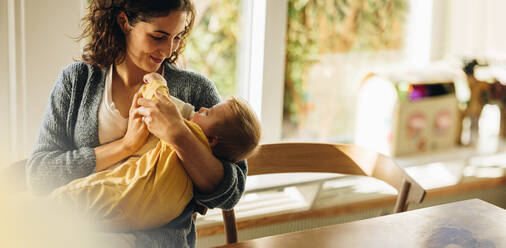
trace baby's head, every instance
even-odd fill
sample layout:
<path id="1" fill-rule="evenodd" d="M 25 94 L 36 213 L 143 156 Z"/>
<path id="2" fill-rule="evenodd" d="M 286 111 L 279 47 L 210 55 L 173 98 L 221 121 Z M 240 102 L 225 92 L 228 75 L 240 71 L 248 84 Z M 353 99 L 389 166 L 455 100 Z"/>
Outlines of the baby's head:
<path id="1" fill-rule="evenodd" d="M 215 156 L 227 159 L 235 162 L 243 160 L 250 156 L 254 152 L 258 145 L 261 134 L 261 127 L 257 117 L 247 103 L 234 97 L 230 97 L 225 101 L 210 108 L 201 108 L 194 116 L 191 121 L 199 125 L 208 139 Z M 166 90 L 165 79 L 159 73 L 150 73 L 145 75 L 143 79 L 145 83 L 152 83 L 156 81 L 160 81 Z M 168 94 L 168 88 L 165 93 Z"/>
<path id="2" fill-rule="evenodd" d="M 208 138 L 215 156 L 228 159 L 234 162 L 241 161 L 251 156 L 258 146 L 261 134 L 261 126 L 258 119 L 250 107 L 247 103 L 234 97 L 231 97 L 211 108 L 201 108 L 192 119 L 193 122 L 199 125 Z"/>

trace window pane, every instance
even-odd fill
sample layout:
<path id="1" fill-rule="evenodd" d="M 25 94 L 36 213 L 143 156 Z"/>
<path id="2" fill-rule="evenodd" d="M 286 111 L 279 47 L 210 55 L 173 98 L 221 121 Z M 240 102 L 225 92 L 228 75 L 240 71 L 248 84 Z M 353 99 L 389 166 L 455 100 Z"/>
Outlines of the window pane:
<path id="1" fill-rule="evenodd" d="M 343 0 L 289 0 L 288 14 L 283 129 L 282 138 L 286 140 L 324 140 L 338 142 L 351 142 L 354 126 L 356 92 L 365 73 L 370 72 L 372 68 L 398 62 L 402 58 L 405 18 L 407 11 L 407 0 L 386 0 L 382 1 L 356 0 L 347 1 Z"/>
<path id="2" fill-rule="evenodd" d="M 227 96 L 236 94 L 236 65 L 239 18 L 240 0 L 199 0 L 195 2 L 197 13 L 196 23 L 188 41 L 185 53 L 188 68 L 204 74 L 214 82 L 222 96 Z"/>

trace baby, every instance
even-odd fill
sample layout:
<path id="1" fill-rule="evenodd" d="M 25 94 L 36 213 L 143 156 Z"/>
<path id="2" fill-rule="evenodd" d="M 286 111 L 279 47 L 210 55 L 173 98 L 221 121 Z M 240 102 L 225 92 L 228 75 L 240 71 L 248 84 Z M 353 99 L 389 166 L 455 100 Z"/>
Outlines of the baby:
<path id="1" fill-rule="evenodd" d="M 77 179 L 51 193 L 53 199 L 70 204 L 84 212 L 86 216 L 91 218 L 108 231 L 129 231 L 153 228 L 164 225 L 180 215 L 193 196 L 193 184 L 176 154 L 168 143 L 154 138 L 157 143 L 149 142 L 139 150 L 146 150 L 151 146 L 151 150 L 138 157 L 134 156 L 113 169 L 99 172 L 83 178 Z M 253 153 L 259 142 L 261 130 L 257 117 L 246 103 L 233 97 L 209 109 L 203 107 L 195 114 L 192 106 L 172 97 L 171 99 L 179 109 L 183 116 L 192 121 L 185 120 L 186 125 L 190 128 L 195 136 L 218 157 L 227 159 L 234 162 L 244 160 Z M 143 97 L 150 99 L 155 99 L 155 91 L 168 96 L 168 90 L 164 78 L 157 73 L 146 74 L 144 79 L 147 83 L 142 90 Z"/>

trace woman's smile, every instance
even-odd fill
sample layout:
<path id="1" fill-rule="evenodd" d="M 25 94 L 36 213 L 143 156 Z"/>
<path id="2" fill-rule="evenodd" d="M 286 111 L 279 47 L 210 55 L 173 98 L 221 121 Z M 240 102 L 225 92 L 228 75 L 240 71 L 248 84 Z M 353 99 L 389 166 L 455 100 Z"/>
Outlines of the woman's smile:
<path id="1" fill-rule="evenodd" d="M 150 55 L 150 57 L 155 64 L 159 64 L 163 62 L 163 58 L 157 58 Z"/>

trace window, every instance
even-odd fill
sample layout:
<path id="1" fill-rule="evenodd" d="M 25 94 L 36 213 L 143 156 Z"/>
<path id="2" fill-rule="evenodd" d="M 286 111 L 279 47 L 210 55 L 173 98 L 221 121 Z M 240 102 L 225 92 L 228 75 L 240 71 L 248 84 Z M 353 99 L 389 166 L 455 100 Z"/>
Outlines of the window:
<path id="1" fill-rule="evenodd" d="M 211 0 L 199 0 L 195 2 L 197 13 L 202 13 L 201 21 L 197 23 L 191 36 L 185 52 L 188 68 L 201 72 L 215 82 L 222 96 L 237 95 L 247 100 L 259 117 L 263 127 L 270 127 L 263 129 L 262 142 L 273 142 L 278 141 L 281 133 L 282 97 L 285 45 L 286 15 L 286 1 L 254 0 L 227 0 L 223 1 Z M 222 41 L 226 38 L 233 41 Z M 209 61 L 222 63 L 221 65 Z"/>
<path id="2" fill-rule="evenodd" d="M 408 11 L 408 0 L 368 1 L 364 0 L 344 1 L 329 0 L 311 1 L 288 0 L 288 10 L 285 79 L 282 136 L 283 140 L 313 140 L 340 142 L 349 142 L 353 140 L 356 95 L 362 78 L 375 67 L 388 65 L 400 62 L 403 58 L 406 19 Z"/>
<path id="3" fill-rule="evenodd" d="M 197 11 L 196 23 L 188 41 L 185 53 L 188 68 L 192 69 L 205 75 L 215 83 L 221 95 L 226 96 L 235 95 L 237 91 L 237 79 L 238 41 L 240 36 L 239 27 L 239 22 L 240 0 L 197 0 L 195 4 Z"/>

